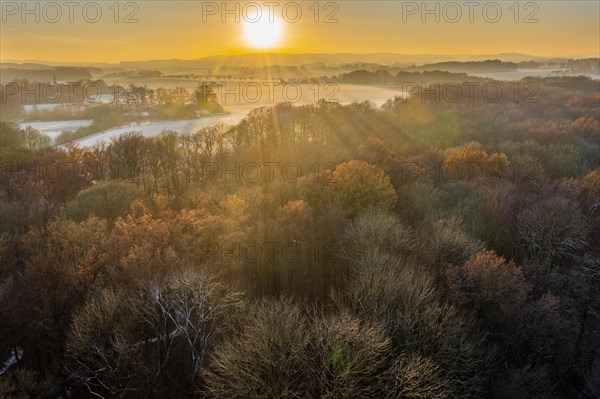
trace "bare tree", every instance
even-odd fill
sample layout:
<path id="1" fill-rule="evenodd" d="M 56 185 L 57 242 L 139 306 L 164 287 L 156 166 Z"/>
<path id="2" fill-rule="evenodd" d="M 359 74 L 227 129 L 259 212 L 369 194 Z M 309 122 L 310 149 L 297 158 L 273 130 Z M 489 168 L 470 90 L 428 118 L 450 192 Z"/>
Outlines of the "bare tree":
<path id="1" fill-rule="evenodd" d="M 517 227 L 520 239 L 533 258 L 550 261 L 556 258 L 563 258 L 575 256 L 576 252 L 588 246 L 588 238 L 590 227 L 585 216 L 581 211 L 577 203 L 564 196 L 555 195 L 549 198 L 545 198 L 523 210 L 517 217 Z"/>
<path id="2" fill-rule="evenodd" d="M 92 394 L 98 397 L 128 397 L 133 391 L 143 398 L 159 390 L 190 389 L 203 362 L 207 348 L 212 342 L 227 313 L 240 302 L 240 296 L 229 291 L 213 277 L 202 271 L 183 270 L 160 281 L 146 281 L 127 293 L 106 291 L 87 302 L 74 317 L 67 343 L 67 350 L 72 378 L 78 381 Z M 181 362 L 181 353 L 189 358 L 190 362 Z"/>

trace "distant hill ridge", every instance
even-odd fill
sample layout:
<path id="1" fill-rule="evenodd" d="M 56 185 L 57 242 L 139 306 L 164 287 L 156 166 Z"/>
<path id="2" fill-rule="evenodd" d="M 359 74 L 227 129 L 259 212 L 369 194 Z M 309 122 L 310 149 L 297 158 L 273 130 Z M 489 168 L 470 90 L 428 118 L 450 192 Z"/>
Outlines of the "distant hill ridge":
<path id="1" fill-rule="evenodd" d="M 53 81 L 75 81 L 85 79 L 91 79 L 93 74 L 102 73 L 101 69 L 97 68 L 69 66 L 53 66 L 38 64 L 26 64 L 2 63 L 0 66 L 0 79 L 3 83 L 12 81 L 16 79 L 26 79 L 32 81 L 48 82 Z"/>
<path id="2" fill-rule="evenodd" d="M 542 61 L 550 58 L 517 53 L 486 54 L 474 55 L 430 54 L 404 54 L 383 52 L 362 54 L 354 53 L 315 53 L 293 54 L 271 52 L 273 53 L 251 53 L 235 55 L 223 55 L 209 56 L 196 59 L 163 59 L 136 61 L 124 61 L 116 63 L 66 62 L 59 63 L 29 60 L 20 62 L 22 66 L 23 62 L 49 65 L 92 66 L 100 68 L 129 68 L 174 67 L 191 66 L 204 67 L 226 62 L 238 66 L 254 67 L 258 63 L 262 63 L 267 59 L 272 63 L 282 65 L 293 65 L 315 63 L 346 63 L 359 62 L 376 63 L 389 65 L 397 63 L 409 64 L 420 64 L 453 61 L 481 61 L 491 59 L 497 59 L 508 62 L 532 61 Z M 17 62 L 13 60 L 6 60 L 0 63 Z"/>

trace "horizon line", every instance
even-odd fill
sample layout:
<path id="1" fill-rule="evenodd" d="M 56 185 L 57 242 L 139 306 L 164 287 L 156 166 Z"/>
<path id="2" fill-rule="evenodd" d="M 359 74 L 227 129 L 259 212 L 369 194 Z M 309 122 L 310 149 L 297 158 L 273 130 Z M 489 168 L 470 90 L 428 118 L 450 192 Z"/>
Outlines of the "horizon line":
<path id="1" fill-rule="evenodd" d="M 82 64 L 107 64 L 116 65 L 126 63 L 168 61 L 195 61 L 209 58 L 249 56 L 258 55 L 294 55 L 317 56 L 321 55 L 340 56 L 348 55 L 365 56 L 383 55 L 398 56 L 417 56 L 450 57 L 489 56 L 518 55 L 527 57 L 544 58 L 550 59 L 555 58 L 577 59 L 600 58 L 600 53 L 595 55 L 586 54 L 554 55 L 542 55 L 514 52 L 510 52 L 490 53 L 486 54 L 480 53 L 406 53 L 384 52 L 355 53 L 351 52 L 321 53 L 317 52 L 313 53 L 296 53 L 278 52 L 275 51 L 271 52 L 251 52 L 236 54 L 223 54 L 209 55 L 196 58 L 163 58 L 111 61 L 80 61 L 58 60 L 22 59 L 0 59 L 0 63 L 59 63 Z"/>

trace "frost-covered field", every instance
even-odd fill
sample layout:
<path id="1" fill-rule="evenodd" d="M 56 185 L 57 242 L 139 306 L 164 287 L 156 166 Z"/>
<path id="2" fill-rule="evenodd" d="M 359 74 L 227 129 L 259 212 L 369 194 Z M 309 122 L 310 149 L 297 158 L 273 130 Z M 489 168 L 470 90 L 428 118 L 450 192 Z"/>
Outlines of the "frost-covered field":
<path id="1" fill-rule="evenodd" d="M 43 103 L 39 104 L 27 104 L 23 106 L 25 113 L 31 113 L 35 111 L 50 111 L 61 108 L 79 107 L 81 106 L 77 104 L 61 103 Z M 114 97 L 110 94 L 102 94 L 98 95 L 90 93 L 90 97 L 84 100 L 84 105 L 95 105 L 104 103 L 104 104 L 112 102 Z"/>
<path id="2" fill-rule="evenodd" d="M 46 103 L 42 104 L 28 104 L 23 106 L 25 112 L 30 113 L 34 111 L 34 110 L 45 111 L 49 111 L 64 106 L 64 104 L 60 103 Z"/>
<path id="3" fill-rule="evenodd" d="M 193 133 L 204 127 L 213 125 L 219 122 L 227 124 L 235 124 L 244 118 L 245 114 L 232 114 L 227 115 L 187 120 L 143 123 L 139 125 L 133 123 L 128 126 L 110 129 L 96 134 L 91 135 L 75 141 L 74 144 L 80 147 L 90 147 L 100 142 L 106 142 L 125 133 L 132 132 L 141 132 L 144 136 L 149 137 L 157 136 L 165 130 L 171 130 L 181 134 L 189 133 Z"/>
<path id="4" fill-rule="evenodd" d="M 35 129 L 48 136 L 53 140 L 61 133 L 64 131 L 74 131 L 81 127 L 86 127 L 90 125 L 92 121 L 90 120 L 68 120 L 66 121 L 54 121 L 32 122 L 22 122 L 18 124 L 20 128 L 25 128 L 30 126 Z"/>
<path id="5" fill-rule="evenodd" d="M 140 132 L 147 137 L 155 137 L 165 130 L 171 130 L 181 134 L 188 133 L 193 133 L 203 127 L 210 126 L 220 122 L 228 125 L 237 124 L 253 109 L 263 106 L 270 106 L 287 100 L 295 105 L 302 105 L 311 104 L 323 98 L 345 104 L 357 101 L 369 100 L 377 106 L 381 106 L 386 100 L 404 94 L 400 88 L 342 84 L 333 86 L 305 84 L 307 85 L 291 85 L 286 89 L 281 86 L 247 86 L 237 85 L 235 92 L 231 87 L 223 89 L 218 95 L 224 107 L 230 114 L 188 120 L 148 122 L 139 125 L 134 123 L 128 125 L 110 129 L 77 140 L 73 143 L 80 147 L 90 147 L 99 142 L 105 142 L 124 133 L 135 131 Z M 85 127 L 91 125 L 91 120 L 71 120 L 67 121 L 33 122 L 23 122 L 18 124 L 22 128 L 29 126 L 47 135 L 53 140 L 63 131 L 74 131 L 81 127 Z"/>
<path id="6" fill-rule="evenodd" d="M 242 120 L 251 110 L 261 106 L 273 105 L 295 96 L 294 88 L 290 86 L 287 94 L 280 90 L 274 89 L 269 93 L 266 86 L 258 101 L 243 101 L 253 98 L 257 91 L 251 92 L 251 87 L 246 90 L 240 86 L 240 90 L 247 93 L 245 95 L 222 92 L 219 96 L 225 108 L 231 114 L 189 120 L 173 121 L 167 121 L 137 124 L 110 129 L 75 141 L 74 144 L 80 147 L 89 147 L 101 142 L 105 142 L 124 133 L 135 131 L 140 132 L 147 137 L 155 137 L 165 130 L 171 130 L 182 134 L 187 133 L 193 133 L 203 127 L 210 126 L 220 122 L 229 125 L 236 124 Z M 345 104 L 355 101 L 363 101 L 367 99 L 379 107 L 387 100 L 403 93 L 399 88 L 386 88 L 344 84 L 339 86 L 336 91 L 329 87 L 325 88 L 319 87 L 319 93 L 315 92 L 317 86 L 311 85 L 300 85 L 300 97 L 292 103 L 296 105 L 301 105 L 314 103 L 317 94 L 323 97 L 330 94 L 330 99 Z"/>

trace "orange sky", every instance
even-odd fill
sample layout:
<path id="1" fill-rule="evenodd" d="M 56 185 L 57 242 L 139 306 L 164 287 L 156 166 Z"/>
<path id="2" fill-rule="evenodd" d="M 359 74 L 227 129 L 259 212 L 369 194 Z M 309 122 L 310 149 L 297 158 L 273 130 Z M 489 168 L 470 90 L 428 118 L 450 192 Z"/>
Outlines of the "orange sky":
<path id="1" fill-rule="evenodd" d="M 555 56 L 600 56 L 600 6 L 598 1 L 555 1 L 519 2 L 518 15 L 513 1 L 481 2 L 472 9 L 459 0 L 449 6 L 446 2 L 427 1 L 428 15 L 420 4 L 424 2 L 386 1 L 343 1 L 318 3 L 317 8 L 314 1 L 280 2 L 257 2 L 265 19 L 272 13 L 283 22 L 283 37 L 278 46 L 269 50 L 287 53 L 360 53 L 389 52 L 409 54 L 491 54 L 509 52 Z M 22 1 L 3 2 L 0 38 L 0 59 L 5 60 L 29 60 L 81 62 L 116 62 L 126 60 L 168 59 L 175 58 L 190 59 L 213 55 L 255 52 L 244 38 L 244 17 L 252 14 L 253 10 L 246 2 L 224 2 L 178 1 L 147 1 L 121 2 L 118 15 L 112 1 L 98 1 L 100 13 L 85 1 L 73 9 L 61 5 L 59 11 L 40 2 L 28 2 L 29 13 L 23 13 Z M 224 6 L 231 12 L 222 16 Z M 129 14 L 131 23 L 124 23 Z"/>

